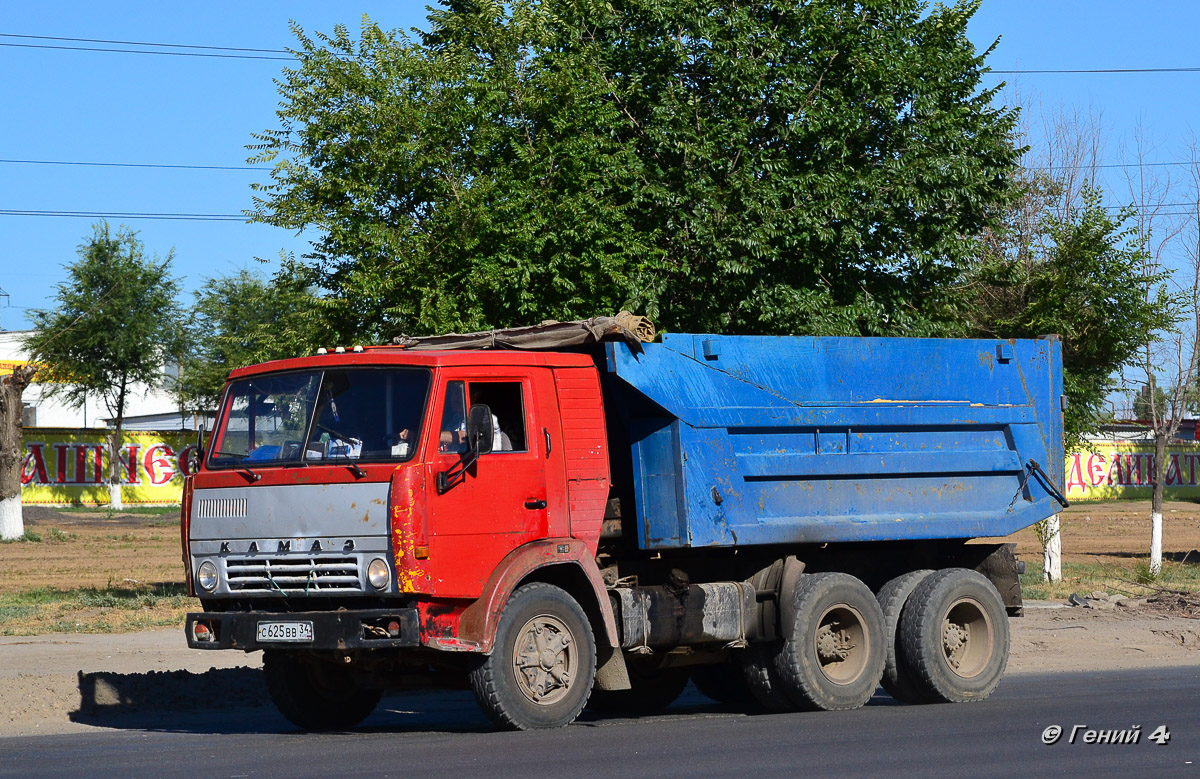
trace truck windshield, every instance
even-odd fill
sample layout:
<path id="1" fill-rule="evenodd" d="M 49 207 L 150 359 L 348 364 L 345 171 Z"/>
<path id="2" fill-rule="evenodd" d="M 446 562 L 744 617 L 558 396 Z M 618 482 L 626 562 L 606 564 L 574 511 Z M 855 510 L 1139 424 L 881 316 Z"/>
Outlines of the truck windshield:
<path id="1" fill-rule="evenodd" d="M 246 378 L 231 384 L 208 464 L 213 467 L 355 460 L 405 460 L 415 454 L 429 386 L 429 372 L 418 369 L 353 369 L 300 372 Z"/>

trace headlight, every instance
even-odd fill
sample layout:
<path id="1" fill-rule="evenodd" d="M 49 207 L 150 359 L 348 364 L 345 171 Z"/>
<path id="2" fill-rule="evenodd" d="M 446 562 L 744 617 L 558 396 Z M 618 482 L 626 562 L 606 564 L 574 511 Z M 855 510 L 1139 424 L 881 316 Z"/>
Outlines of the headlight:
<path id="1" fill-rule="evenodd" d="M 377 589 L 382 589 L 388 585 L 390 578 L 389 567 L 383 559 L 377 558 L 372 560 L 368 567 L 368 580 L 373 587 Z"/>
<path id="2" fill-rule="evenodd" d="M 210 592 L 216 588 L 218 577 L 217 567 L 210 561 L 206 560 L 200 564 L 197 570 L 197 582 L 202 589 Z"/>

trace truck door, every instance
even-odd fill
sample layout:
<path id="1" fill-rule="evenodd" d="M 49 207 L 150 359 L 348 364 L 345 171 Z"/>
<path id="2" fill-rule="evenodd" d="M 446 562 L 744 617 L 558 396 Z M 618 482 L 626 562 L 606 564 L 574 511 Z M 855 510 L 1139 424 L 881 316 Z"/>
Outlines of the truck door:
<path id="1" fill-rule="evenodd" d="M 533 391 L 534 379 L 549 380 L 549 369 L 535 369 L 521 376 L 478 378 L 447 372 L 439 383 L 431 420 L 426 484 L 430 534 L 430 572 L 434 579 L 431 593 L 445 597 L 478 597 L 488 576 L 507 553 L 526 542 L 547 536 L 547 496 L 544 443 Z M 479 402 L 490 406 L 493 419 L 493 449 L 470 468 L 465 479 L 442 494 L 437 494 L 437 474 L 454 466 L 466 454 L 465 433 L 466 409 Z"/>

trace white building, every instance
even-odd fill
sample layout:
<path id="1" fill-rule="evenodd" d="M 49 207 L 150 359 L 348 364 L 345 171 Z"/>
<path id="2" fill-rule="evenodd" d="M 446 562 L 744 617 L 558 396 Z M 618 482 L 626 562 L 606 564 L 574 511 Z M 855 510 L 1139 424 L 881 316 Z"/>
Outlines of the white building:
<path id="1" fill-rule="evenodd" d="M 177 378 L 177 368 L 168 365 L 160 382 L 156 386 L 134 385 L 127 396 L 124 426 L 126 430 L 150 430 L 195 429 L 196 422 L 190 414 L 184 414 L 168 389 Z M 49 397 L 47 384 L 33 383 L 23 393 L 24 427 L 91 428 L 104 428 L 110 425 L 110 412 L 100 396 L 90 396 L 81 408 L 70 407 L 59 397 Z M 1 331 L 0 336 L 0 372 L 7 372 L 15 365 L 27 364 L 29 358 L 22 343 L 31 331 Z"/>

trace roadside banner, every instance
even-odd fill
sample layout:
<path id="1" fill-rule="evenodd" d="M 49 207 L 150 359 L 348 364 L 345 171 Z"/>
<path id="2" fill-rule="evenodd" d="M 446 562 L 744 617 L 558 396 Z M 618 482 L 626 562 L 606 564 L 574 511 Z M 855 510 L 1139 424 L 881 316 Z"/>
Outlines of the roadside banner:
<path id="1" fill-rule="evenodd" d="M 108 483 L 109 454 L 106 430 L 95 429 L 26 428 L 23 435 L 24 453 L 21 477 L 23 503 L 31 505 L 105 505 L 109 504 Z M 122 500 L 125 505 L 140 506 L 176 505 L 180 502 L 188 455 L 195 447 L 196 435 L 184 430 L 169 431 L 127 431 L 123 433 L 121 450 Z"/>
<path id="2" fill-rule="evenodd" d="M 1152 490 L 1152 477 L 1155 455 L 1153 442 L 1132 443 L 1091 443 L 1087 451 L 1066 455 L 1066 497 L 1073 501 L 1099 501 L 1111 499 L 1150 498 Z M 1166 451 L 1165 495 L 1171 499 L 1200 497 L 1200 445 L 1172 441 Z"/>

